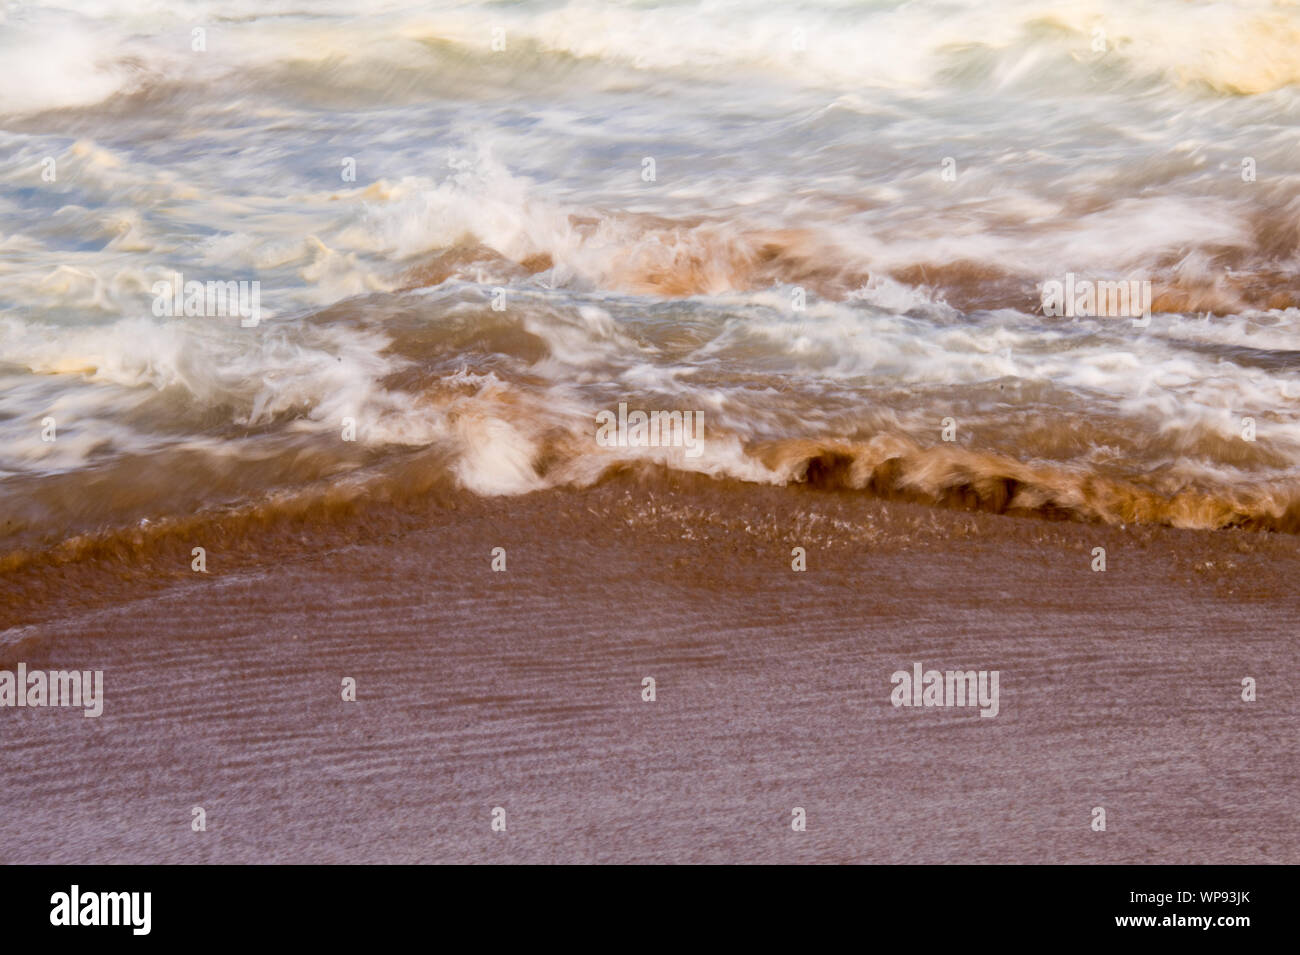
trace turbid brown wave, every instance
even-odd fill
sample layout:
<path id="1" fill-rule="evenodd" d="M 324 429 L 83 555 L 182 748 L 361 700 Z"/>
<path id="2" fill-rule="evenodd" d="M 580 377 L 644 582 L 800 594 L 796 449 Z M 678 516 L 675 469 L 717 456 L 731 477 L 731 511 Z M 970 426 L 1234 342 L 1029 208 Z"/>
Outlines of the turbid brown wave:
<path id="1" fill-rule="evenodd" d="M 406 453 L 395 461 L 295 487 L 272 490 L 245 502 L 174 513 L 78 533 L 39 545 L 13 546 L 0 553 L 0 592 L 9 608 L 3 626 L 40 618 L 42 608 L 72 580 L 99 580 L 93 589 L 115 594 L 126 580 L 130 587 L 160 588 L 189 575 L 191 548 L 200 545 L 214 554 L 241 553 L 258 565 L 272 564 L 307 549 L 342 546 L 359 537 L 374 538 L 419 527 L 433 512 L 451 513 L 474 497 L 458 487 L 447 456 L 436 451 Z M 1168 495 L 1127 482 L 1057 466 L 1023 463 L 1005 455 L 945 445 L 925 447 L 902 435 L 882 434 L 865 441 L 801 439 L 752 444 L 748 452 L 787 485 L 784 493 L 836 493 L 1022 518 L 1207 530 L 1235 529 L 1300 534 L 1300 488 L 1278 483 L 1246 488 L 1184 489 Z M 674 471 L 649 461 L 610 460 L 583 480 L 557 480 L 557 486 L 530 494 L 540 498 L 561 493 L 595 493 L 582 487 L 632 479 L 647 497 L 671 489 L 684 498 L 707 487 L 711 500 L 735 499 L 738 506 L 758 491 L 753 484 Z M 536 464 L 554 474 L 579 473 L 565 466 L 576 440 L 570 435 L 548 448 Z"/>
<path id="2" fill-rule="evenodd" d="M 613 214 L 568 217 L 574 240 L 564 253 L 540 248 L 515 260 L 469 235 L 394 275 L 394 284 L 401 289 L 435 286 L 449 279 L 481 280 L 486 270 L 497 281 L 517 280 L 566 264 L 604 289 L 632 294 L 677 297 L 758 291 L 780 285 L 797 286 L 827 300 L 842 301 L 879 278 L 895 280 L 963 311 L 1009 308 L 1032 314 L 1041 309 L 1041 283 L 1057 277 L 1014 268 L 1003 262 L 962 257 L 943 259 L 926 257 L 911 262 L 881 261 L 816 228 L 767 229 L 700 217 L 670 221 L 660 216 Z M 1279 209 L 1261 209 L 1247 216 L 1252 241 L 1244 246 L 1191 242 L 1178 250 L 1116 273 L 1151 281 L 1151 313 L 1233 315 L 1249 310 L 1300 308 L 1300 275 L 1296 259 L 1299 248 L 1294 199 Z M 1039 226 L 1017 222 L 1016 228 L 1031 246 Z"/>

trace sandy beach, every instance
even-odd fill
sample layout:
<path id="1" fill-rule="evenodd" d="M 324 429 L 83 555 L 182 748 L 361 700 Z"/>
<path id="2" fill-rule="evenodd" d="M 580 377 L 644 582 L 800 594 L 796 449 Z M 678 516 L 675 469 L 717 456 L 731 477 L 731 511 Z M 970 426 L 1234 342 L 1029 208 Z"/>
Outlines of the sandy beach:
<path id="1" fill-rule="evenodd" d="M 392 512 L 333 529 L 298 527 L 301 553 L 267 562 L 255 546 L 211 553 L 208 575 L 137 574 L 113 560 L 65 569 L 52 593 L 23 588 L 21 573 L 3 579 L 5 606 L 32 623 L 5 631 L 4 666 L 102 668 L 106 686 L 103 716 L 37 709 L 6 712 L 0 852 L 4 862 L 488 862 L 1293 863 L 1300 860 L 1293 646 L 1300 556 L 1290 535 L 1107 527 L 956 511 L 799 488 L 741 489 L 705 479 L 663 485 L 625 476 L 580 494 L 554 491 L 512 499 L 448 498 L 419 512 Z M 1000 670 L 1001 711 L 893 708 L 889 674 L 913 664 Z M 1241 702 L 1241 677 L 1258 680 L 1258 701 Z M 1089 828 L 1093 806 L 1107 808 L 1107 832 Z M 806 547 L 808 571 L 791 571 L 792 547 Z M 507 571 L 491 571 L 491 548 L 506 547 Z M 1107 548 L 1107 571 L 1089 569 L 1094 546 Z M 192 806 L 205 808 L 208 831 L 191 831 Z M 341 701 L 342 677 L 357 680 L 357 702 Z M 807 831 L 791 831 L 792 808 L 806 809 Z M 656 701 L 641 701 L 643 677 L 656 679 Z M 506 809 L 506 832 L 490 829 L 493 808 Z"/>

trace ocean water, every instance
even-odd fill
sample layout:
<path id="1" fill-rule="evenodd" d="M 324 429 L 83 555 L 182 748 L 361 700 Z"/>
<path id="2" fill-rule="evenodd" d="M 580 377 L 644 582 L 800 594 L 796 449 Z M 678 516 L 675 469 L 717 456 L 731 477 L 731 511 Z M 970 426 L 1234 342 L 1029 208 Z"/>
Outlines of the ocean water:
<path id="1" fill-rule="evenodd" d="M 1014 513 L 1194 528 L 1300 529 L 1300 12 L 1293 2 L 971 2 L 437 3 L 162 2 L 102 2 L 2 5 L 0 13 L 0 300 L 0 548 L 14 550 L 155 526 L 192 514 L 287 507 L 327 492 L 387 497 L 440 483 L 482 496 L 588 486 L 619 469 L 702 472 L 746 485 L 808 483 Z M 701 448 L 600 445 L 595 416 L 620 407 L 697 414 Z M 1149 283 L 1149 314 L 1049 314 L 1043 289 L 1073 281 Z M 177 275 L 185 282 L 257 283 L 257 314 L 166 314 Z"/>

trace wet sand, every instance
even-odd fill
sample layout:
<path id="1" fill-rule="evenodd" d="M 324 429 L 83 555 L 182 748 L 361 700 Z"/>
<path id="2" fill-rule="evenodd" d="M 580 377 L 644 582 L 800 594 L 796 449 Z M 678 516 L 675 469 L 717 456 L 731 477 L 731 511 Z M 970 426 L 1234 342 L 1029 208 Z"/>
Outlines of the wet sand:
<path id="1" fill-rule="evenodd" d="M 187 541 L 161 542 L 156 552 L 10 570 L 0 577 L 0 665 L 104 670 L 104 716 L 54 709 L 0 709 L 0 861 L 9 863 L 248 862 L 635 862 L 1300 863 L 1298 700 L 1295 673 L 1300 540 L 1284 533 L 1120 527 L 966 512 L 826 490 L 746 486 L 681 476 L 666 484 L 624 475 L 583 491 L 552 490 L 510 499 L 437 494 L 416 510 L 374 508 L 326 527 L 286 525 L 222 543 L 219 525 L 209 529 L 208 575 L 190 573 Z M 927 668 L 1000 670 L 1000 714 L 989 720 L 973 709 L 894 709 L 889 675 L 920 660 Z M 191 806 L 205 807 L 208 831 L 191 832 Z M 1242 677 L 1258 680 L 1258 701 L 1240 701 Z M 507 572 L 491 571 L 491 548 L 507 548 Z M 340 680 L 356 678 L 358 702 L 340 700 Z M 807 548 L 808 571 L 791 571 L 793 546 Z M 1090 829 L 1093 806 L 1107 808 L 1107 832 Z M 1107 548 L 1107 572 L 1090 570 L 1094 546 Z M 807 832 L 790 830 L 794 806 L 807 809 Z M 641 701 L 643 677 L 657 680 L 656 702 Z M 495 806 L 506 808 L 507 832 L 490 829 Z"/>

